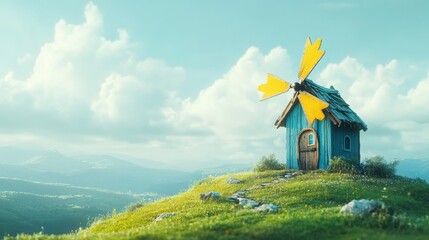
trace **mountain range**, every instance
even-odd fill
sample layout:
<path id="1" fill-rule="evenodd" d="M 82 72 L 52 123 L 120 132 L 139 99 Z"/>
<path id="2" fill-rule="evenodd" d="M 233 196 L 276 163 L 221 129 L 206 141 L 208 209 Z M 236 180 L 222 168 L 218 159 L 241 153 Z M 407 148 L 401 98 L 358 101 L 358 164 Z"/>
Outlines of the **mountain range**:
<path id="1" fill-rule="evenodd" d="M 8 147 L 0 148 L 0 176 L 4 177 L 51 183 L 61 183 L 84 187 L 91 187 L 111 190 L 114 191 L 140 193 L 155 192 L 161 194 L 174 194 L 180 191 L 186 190 L 194 181 L 199 180 L 202 176 L 201 172 L 186 172 L 167 169 L 162 169 L 148 168 L 110 156 L 98 155 L 85 155 L 74 157 L 66 156 L 57 151 L 47 151 L 25 150 Z"/>
<path id="2" fill-rule="evenodd" d="M 123 160 L 115 157 L 104 155 L 91 155 L 67 156 L 57 151 L 36 150 L 22 149 L 14 147 L 0 147 L 0 177 L 16 178 L 25 180 L 52 183 L 61 183 L 84 187 L 90 187 L 122 192 L 144 193 L 151 192 L 167 195 L 175 194 L 185 190 L 196 181 L 201 179 L 210 175 L 218 175 L 249 170 L 253 167 L 249 164 L 229 164 L 212 167 L 212 166 L 191 171 L 183 171 L 168 169 L 154 161 L 141 160 L 138 164 Z M 425 159 L 405 159 L 399 161 L 396 174 L 413 178 L 419 177 L 429 182 L 429 160 Z"/>
<path id="3" fill-rule="evenodd" d="M 412 178 L 419 178 L 424 180 L 428 182 L 429 184 L 429 160 L 427 159 L 403 159 L 405 160 L 400 160 L 398 165 L 397 168 L 397 174 L 399 175 L 406 176 Z"/>

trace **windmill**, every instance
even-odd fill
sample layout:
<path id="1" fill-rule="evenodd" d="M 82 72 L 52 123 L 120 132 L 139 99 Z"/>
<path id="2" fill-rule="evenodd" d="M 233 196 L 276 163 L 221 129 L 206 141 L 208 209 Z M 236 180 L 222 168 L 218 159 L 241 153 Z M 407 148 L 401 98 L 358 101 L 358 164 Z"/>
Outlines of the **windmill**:
<path id="1" fill-rule="evenodd" d="M 261 100 L 267 99 L 286 92 L 293 88 L 295 92 L 293 97 L 275 123 L 276 128 L 284 127 L 286 133 L 285 150 L 286 166 L 290 169 L 313 170 L 320 169 L 327 169 L 331 159 L 336 156 L 340 156 L 360 163 L 360 130 L 367 131 L 367 124 L 353 111 L 340 95 L 339 91 L 332 86 L 326 88 L 318 85 L 311 80 L 307 78 L 311 72 L 323 56 L 326 51 L 320 49 L 322 39 L 317 39 L 313 45 L 309 37 L 306 42 L 298 76 L 299 81 L 292 84 L 277 77 L 271 74 L 268 74 L 266 83 L 260 85 L 257 89 L 263 93 Z"/>
<path id="2" fill-rule="evenodd" d="M 262 101 L 286 92 L 292 88 L 295 90 L 309 124 L 312 125 L 315 119 L 322 120 L 326 117 L 325 116 L 322 110 L 329 107 L 329 104 L 309 93 L 304 90 L 301 85 L 305 80 L 323 56 L 325 51 L 320 49 L 322 41 L 320 38 L 316 40 L 314 44 L 312 44 L 310 38 L 307 38 L 301 63 L 298 75 L 299 82 L 296 82 L 292 84 L 279 78 L 274 75 L 270 74 L 267 75 L 267 82 L 258 86 L 258 90 L 262 92 L 263 94 L 260 100 Z"/>

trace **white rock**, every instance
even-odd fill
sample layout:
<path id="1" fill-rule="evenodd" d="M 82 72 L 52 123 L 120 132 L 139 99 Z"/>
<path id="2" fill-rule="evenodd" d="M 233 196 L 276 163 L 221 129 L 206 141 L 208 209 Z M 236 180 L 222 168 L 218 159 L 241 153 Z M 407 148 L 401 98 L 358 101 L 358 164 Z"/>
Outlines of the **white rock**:
<path id="1" fill-rule="evenodd" d="M 377 200 L 372 200 L 363 199 L 359 200 L 353 200 L 347 204 L 342 207 L 340 211 L 341 214 L 348 214 L 352 215 L 367 214 L 371 213 L 384 206 L 384 202 Z"/>
<path id="2" fill-rule="evenodd" d="M 236 203 L 239 203 L 239 198 L 243 198 L 245 197 L 245 193 L 244 191 L 240 191 L 238 192 L 237 192 L 233 194 L 230 196 L 229 197 L 230 200 Z"/>
<path id="3" fill-rule="evenodd" d="M 273 204 L 264 204 L 255 209 L 255 211 L 262 212 L 276 213 L 278 210 L 278 206 L 277 206 Z"/>
<path id="4" fill-rule="evenodd" d="M 168 213 L 163 213 L 158 216 L 155 220 L 155 224 L 156 223 L 166 218 L 172 217 L 176 215 L 175 214 L 174 212 L 170 212 Z"/>
<path id="5" fill-rule="evenodd" d="M 231 177 L 227 179 L 227 183 L 230 184 L 238 184 L 242 182 L 242 180 L 235 178 L 231 178 Z"/>
<path id="6" fill-rule="evenodd" d="M 260 205 L 260 203 L 254 200 L 246 198 L 238 198 L 239 202 L 239 206 L 240 205 L 246 208 L 254 208 Z"/>
<path id="7" fill-rule="evenodd" d="M 208 192 L 200 194 L 200 196 L 199 196 L 201 200 L 217 199 L 220 198 L 221 194 L 220 193 L 211 191 L 212 192 Z"/>

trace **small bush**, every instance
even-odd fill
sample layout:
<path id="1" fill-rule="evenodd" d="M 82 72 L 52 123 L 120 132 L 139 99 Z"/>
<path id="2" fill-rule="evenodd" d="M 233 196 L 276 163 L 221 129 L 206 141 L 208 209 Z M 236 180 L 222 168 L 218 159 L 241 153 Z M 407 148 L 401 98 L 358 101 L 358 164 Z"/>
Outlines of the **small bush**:
<path id="1" fill-rule="evenodd" d="M 256 165 L 254 169 L 254 171 L 259 172 L 261 172 L 269 170 L 283 170 L 286 168 L 286 164 L 283 163 L 279 163 L 274 154 L 272 154 L 267 157 L 266 156 L 262 156 L 260 160 Z"/>
<path id="2" fill-rule="evenodd" d="M 126 207 L 126 212 L 129 212 L 137 210 L 139 208 L 143 207 L 144 205 L 144 203 L 142 202 L 134 202 L 136 203 L 132 203 Z"/>
<path id="3" fill-rule="evenodd" d="M 390 163 L 386 163 L 388 162 L 381 156 L 375 156 L 368 159 L 368 157 L 362 165 L 363 174 L 368 176 L 370 177 L 389 178 L 393 177 L 395 175 L 397 164 L 398 166 L 399 161 L 396 160 Z"/>
<path id="4" fill-rule="evenodd" d="M 328 171 L 334 173 L 340 173 L 353 174 L 357 174 L 361 171 L 359 171 L 359 167 L 356 165 L 355 161 L 345 159 L 344 157 L 334 157 L 334 158 L 330 160 L 328 167 Z"/>

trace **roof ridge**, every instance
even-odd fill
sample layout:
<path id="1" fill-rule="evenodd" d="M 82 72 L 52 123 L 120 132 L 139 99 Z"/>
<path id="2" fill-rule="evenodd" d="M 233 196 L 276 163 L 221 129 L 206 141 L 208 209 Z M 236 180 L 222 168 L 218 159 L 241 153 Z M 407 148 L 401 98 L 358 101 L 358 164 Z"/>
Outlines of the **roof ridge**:
<path id="1" fill-rule="evenodd" d="M 308 84 L 312 87 L 318 88 L 324 91 L 332 93 L 338 93 L 339 95 L 339 91 L 332 86 L 332 85 L 328 88 L 325 87 L 317 84 L 312 80 L 310 79 L 306 79 L 304 82 Z"/>
<path id="2" fill-rule="evenodd" d="M 367 126 L 365 122 L 351 109 L 349 104 L 342 98 L 338 90 L 333 87 L 327 88 L 319 85 L 315 83 L 310 79 L 306 79 L 302 84 L 305 91 L 306 91 L 325 102 L 329 103 L 329 107 L 326 109 L 326 113 L 334 124 L 339 126 L 344 124 L 361 129 L 365 131 L 367 130 Z M 296 102 L 296 98 L 297 92 L 291 100 L 275 123 L 277 127 L 281 126 L 289 112 Z"/>

